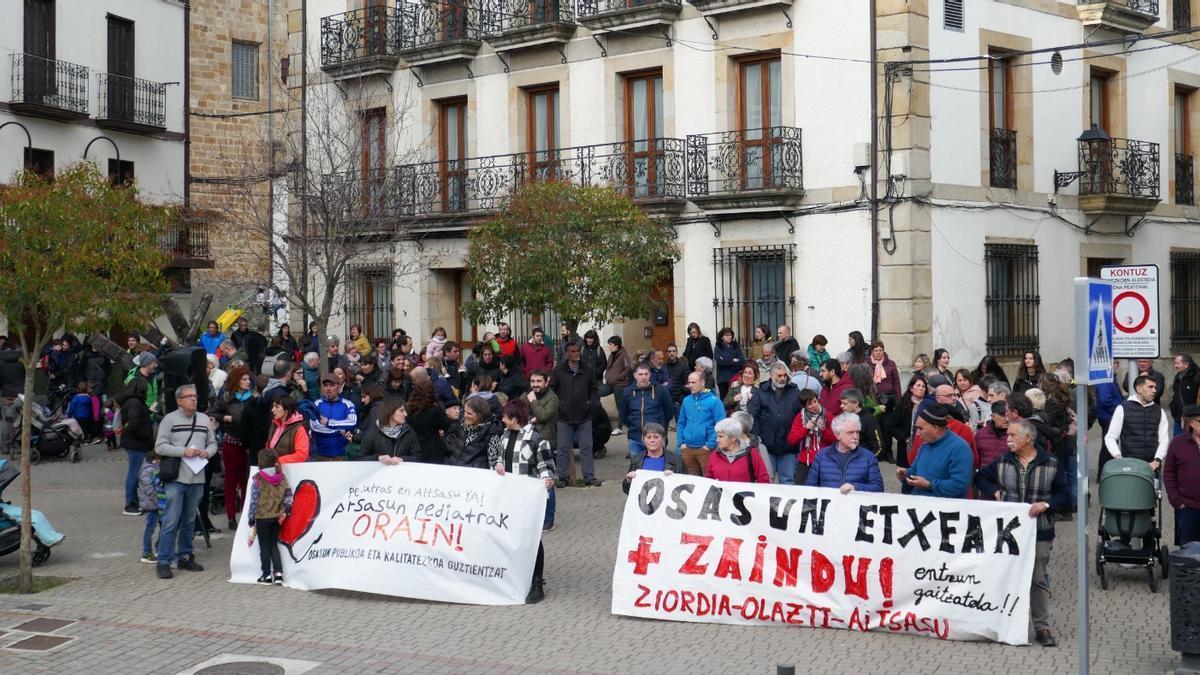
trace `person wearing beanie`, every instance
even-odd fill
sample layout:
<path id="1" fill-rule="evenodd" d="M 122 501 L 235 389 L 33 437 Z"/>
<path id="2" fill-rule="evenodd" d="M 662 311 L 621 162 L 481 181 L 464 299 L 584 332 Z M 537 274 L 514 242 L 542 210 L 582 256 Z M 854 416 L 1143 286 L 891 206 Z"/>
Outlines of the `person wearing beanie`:
<path id="1" fill-rule="evenodd" d="M 1007 442 L 1007 433 L 1009 420 L 1007 414 L 1007 404 L 1003 399 L 990 404 L 990 419 L 978 432 L 975 436 L 976 445 L 979 455 L 981 467 L 989 465 L 1008 451 Z M 985 493 L 982 498 L 990 498 Z"/>
<path id="2" fill-rule="evenodd" d="M 972 452 L 967 443 L 957 435 L 948 431 L 950 412 L 944 404 L 938 404 L 925 408 L 918 417 L 915 428 L 924 443 L 910 467 L 897 469 L 897 475 L 901 483 L 903 493 L 921 496 L 930 496 L 950 498 L 966 498 L 968 488 L 972 480 L 974 460 Z"/>
<path id="3" fill-rule="evenodd" d="M 146 393 L 145 398 L 146 404 L 153 416 L 161 415 L 161 407 L 159 403 L 159 390 L 158 381 L 155 376 L 158 366 L 158 359 L 151 351 L 144 351 L 133 358 L 133 367 L 127 374 L 124 380 L 126 387 L 125 391 L 129 391 L 132 382 L 139 379 L 143 381 Z"/>

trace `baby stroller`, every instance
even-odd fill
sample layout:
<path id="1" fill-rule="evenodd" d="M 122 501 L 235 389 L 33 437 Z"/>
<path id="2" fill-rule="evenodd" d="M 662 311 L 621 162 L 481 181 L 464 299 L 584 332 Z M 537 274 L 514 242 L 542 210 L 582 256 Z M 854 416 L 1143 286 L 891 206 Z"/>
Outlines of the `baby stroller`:
<path id="1" fill-rule="evenodd" d="M 34 547 L 32 558 L 33 565 L 37 566 L 49 559 L 52 547 L 63 541 L 63 535 L 55 530 L 40 511 L 32 510 L 31 515 L 32 532 Z M 6 501 L 0 501 L 0 555 L 5 555 L 20 550 L 20 526 L 22 514 L 21 508 Z M 0 493 L 21 474 L 20 470 L 16 464 L 8 460 L 0 459 Z"/>
<path id="2" fill-rule="evenodd" d="M 1100 478 L 1099 493 L 1100 508 L 1099 533 L 1101 540 L 1097 545 L 1096 566 L 1102 589 L 1107 590 L 1109 586 L 1105 568 L 1106 563 L 1145 567 L 1152 593 L 1158 591 L 1161 579 L 1168 577 L 1168 547 L 1161 544 L 1162 524 L 1160 480 L 1146 461 L 1130 458 L 1110 460 L 1105 466 Z"/>
<path id="3" fill-rule="evenodd" d="M 36 396 L 31 404 L 33 415 L 31 421 L 31 463 L 37 463 L 47 457 L 66 457 L 72 464 L 80 461 L 84 434 L 78 423 L 73 419 L 64 417 L 59 413 L 54 413 L 47 405 L 44 397 Z M 13 436 L 12 451 L 14 457 L 18 452 L 21 444 L 22 418 L 24 395 L 20 394 L 17 398 L 17 411 Z"/>

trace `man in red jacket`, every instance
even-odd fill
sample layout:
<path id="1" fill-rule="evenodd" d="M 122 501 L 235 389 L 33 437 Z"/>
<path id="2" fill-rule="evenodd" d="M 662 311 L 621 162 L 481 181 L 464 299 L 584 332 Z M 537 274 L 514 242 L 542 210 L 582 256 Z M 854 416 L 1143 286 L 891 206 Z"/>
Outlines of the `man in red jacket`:
<path id="1" fill-rule="evenodd" d="M 544 330 L 540 327 L 535 327 L 532 331 L 532 338 L 521 346 L 519 350 L 520 361 L 524 378 L 528 381 L 532 373 L 537 370 L 551 371 L 554 367 L 554 356 L 550 349 L 544 342 Z"/>
<path id="2" fill-rule="evenodd" d="M 831 428 L 832 419 L 841 413 L 841 399 L 844 392 L 853 387 L 853 382 L 843 371 L 841 362 L 836 359 L 830 359 L 820 365 L 819 376 L 822 382 L 822 387 L 819 397 L 819 401 L 827 416 L 827 427 Z"/>
<path id="3" fill-rule="evenodd" d="M 498 333 L 493 337 L 498 347 L 498 352 L 497 357 L 509 356 L 516 357 L 518 345 L 516 341 L 512 336 L 511 328 L 508 323 L 500 322 L 498 325 Z"/>

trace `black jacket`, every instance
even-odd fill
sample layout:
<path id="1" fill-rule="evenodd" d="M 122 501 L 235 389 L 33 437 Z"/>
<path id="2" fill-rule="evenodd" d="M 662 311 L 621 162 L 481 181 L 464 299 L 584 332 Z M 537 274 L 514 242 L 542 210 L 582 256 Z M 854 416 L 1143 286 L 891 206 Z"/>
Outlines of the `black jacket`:
<path id="1" fill-rule="evenodd" d="M 1170 405 L 1171 416 L 1177 420 L 1182 419 L 1182 411 L 1186 406 L 1195 404 L 1197 400 L 1197 393 L 1200 388 L 1200 367 L 1193 363 L 1182 373 L 1177 373 L 1174 380 L 1173 395 Z"/>
<path id="2" fill-rule="evenodd" d="M 449 430 L 451 423 L 440 406 L 434 406 L 421 411 L 417 415 L 409 415 L 408 422 L 415 432 L 419 448 L 419 454 L 414 457 L 414 461 L 437 464 L 444 464 L 448 455 L 448 450 L 440 432 Z"/>
<path id="3" fill-rule="evenodd" d="M 702 335 L 698 338 L 688 337 L 684 351 L 682 355 L 688 362 L 689 371 L 694 369 L 696 360 L 701 357 L 705 357 L 712 359 L 714 355 L 713 348 L 710 339 L 706 336 Z"/>
<path id="4" fill-rule="evenodd" d="M 592 410 L 598 403 L 598 386 L 594 374 L 581 359 L 577 372 L 572 372 L 568 367 L 568 362 L 563 362 L 554 368 L 549 385 L 560 399 L 559 420 L 571 424 L 580 424 L 592 419 Z"/>
<path id="5" fill-rule="evenodd" d="M 598 344 L 594 347 L 588 347 L 585 343 L 581 348 L 581 363 L 585 365 L 591 369 L 597 382 L 601 381 L 604 373 L 607 368 L 607 357 L 604 353 L 603 348 Z M 560 364 L 565 362 L 565 358 Z"/>
<path id="6" fill-rule="evenodd" d="M 15 350 L 0 351 L 0 396 L 7 397 L 15 397 L 24 390 L 25 368 L 19 358 L 19 353 Z"/>
<path id="7" fill-rule="evenodd" d="M 376 460 L 381 456 L 399 457 L 407 461 L 423 461 L 420 457 L 421 448 L 418 443 L 417 435 L 411 426 L 406 425 L 395 439 L 389 437 L 381 431 L 377 424 L 373 423 L 363 434 L 358 461 L 367 461 Z"/>
<path id="8" fill-rule="evenodd" d="M 124 448 L 143 452 L 153 449 L 155 441 L 154 428 L 149 409 L 145 402 L 146 390 L 144 386 L 136 386 L 138 380 L 134 379 L 117 398 L 120 409 L 122 432 L 120 439 L 120 445 Z"/>
<path id="9" fill-rule="evenodd" d="M 748 411 L 754 419 L 754 432 L 758 435 L 769 452 L 773 454 L 785 454 L 789 452 L 787 440 L 793 421 L 802 408 L 799 389 L 790 381 L 783 389 L 777 392 L 773 388 L 771 381 L 760 385 L 756 394 L 751 400 Z"/>
<path id="10" fill-rule="evenodd" d="M 240 427 L 237 432 L 238 438 L 242 441 L 244 449 L 250 454 L 251 463 L 257 462 L 257 451 L 265 448 L 272 430 L 272 423 L 271 410 L 272 400 L 261 396 L 256 396 L 245 402 L 242 409 Z"/>
<path id="11" fill-rule="evenodd" d="M 1154 401 L 1157 404 L 1161 405 L 1161 399 L 1165 392 L 1165 376 L 1152 368 L 1145 374 L 1151 377 L 1157 386 L 1156 395 Z M 1130 396 L 1133 392 L 1125 389 L 1129 383 L 1127 378 L 1122 378 L 1120 382 L 1123 392 L 1126 397 Z"/>
<path id="12" fill-rule="evenodd" d="M 490 417 L 479 426 L 468 430 L 462 423 L 455 423 L 447 436 L 452 446 L 452 463 L 458 466 L 486 469 L 488 461 L 488 449 L 492 438 L 499 436 L 504 429 L 495 418 Z"/>
<path id="13" fill-rule="evenodd" d="M 790 364 L 792 354 L 800 349 L 798 342 L 794 336 L 782 341 L 775 342 L 775 351 L 776 357 L 786 363 Z"/>
<path id="14" fill-rule="evenodd" d="M 669 390 L 673 400 L 677 404 L 681 401 L 685 394 L 685 389 L 688 376 L 691 371 L 685 358 L 679 358 L 673 363 L 667 361 L 664 365 L 670 376 L 670 381 Z"/>

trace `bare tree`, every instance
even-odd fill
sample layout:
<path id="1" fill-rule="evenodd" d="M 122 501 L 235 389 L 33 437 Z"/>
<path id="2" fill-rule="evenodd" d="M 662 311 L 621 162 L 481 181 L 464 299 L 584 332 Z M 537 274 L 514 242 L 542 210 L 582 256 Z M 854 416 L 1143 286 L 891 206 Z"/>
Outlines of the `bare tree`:
<path id="1" fill-rule="evenodd" d="M 236 171 L 247 180 L 230 182 L 229 193 L 234 206 L 226 215 L 247 240 L 239 255 L 253 258 L 246 267 L 264 270 L 265 278 L 257 281 L 288 301 L 290 312 L 303 312 L 325 332 L 331 319 L 341 312 L 356 265 L 371 263 L 387 269 L 397 280 L 427 268 L 440 253 L 422 245 L 401 216 L 395 166 L 415 160 L 426 139 L 412 119 L 411 86 L 386 87 L 380 77 L 335 82 L 311 76 L 305 106 L 307 135 L 301 133 L 301 99 L 299 89 L 288 90 L 286 112 L 275 116 L 269 129 L 266 118 L 259 122 L 259 137 L 247 141 L 273 150 L 267 154 L 233 151 Z M 322 372 L 327 371 L 326 359 L 321 359 Z"/>

